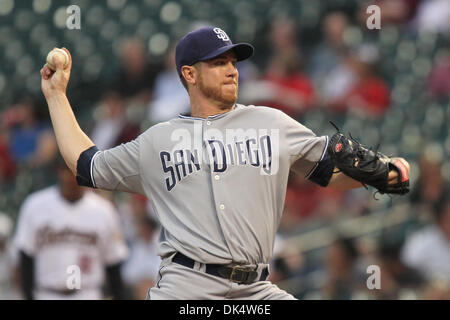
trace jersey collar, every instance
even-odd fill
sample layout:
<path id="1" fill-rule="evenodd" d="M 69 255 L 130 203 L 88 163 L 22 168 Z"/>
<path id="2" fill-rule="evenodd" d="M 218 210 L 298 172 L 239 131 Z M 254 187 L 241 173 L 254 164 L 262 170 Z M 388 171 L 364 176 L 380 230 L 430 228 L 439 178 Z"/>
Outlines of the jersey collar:
<path id="1" fill-rule="evenodd" d="M 197 117 L 193 117 L 186 115 L 179 114 L 179 118 L 184 119 L 198 120 L 215 119 L 222 117 L 226 115 L 230 112 L 236 109 L 237 105 L 236 103 L 231 110 L 227 112 L 209 116 L 206 118 Z"/>

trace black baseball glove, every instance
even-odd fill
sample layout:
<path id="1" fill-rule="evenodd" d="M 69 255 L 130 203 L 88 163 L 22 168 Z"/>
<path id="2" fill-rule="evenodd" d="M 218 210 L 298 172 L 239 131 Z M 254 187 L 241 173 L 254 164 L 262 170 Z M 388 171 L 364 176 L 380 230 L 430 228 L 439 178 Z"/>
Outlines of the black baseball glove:
<path id="1" fill-rule="evenodd" d="M 357 141 L 350 136 L 350 138 L 345 137 L 342 133 L 338 132 L 331 137 L 328 147 L 329 153 L 335 166 L 346 175 L 362 183 L 364 186 L 369 185 L 375 187 L 380 193 L 395 194 L 405 194 L 409 192 L 409 173 L 403 161 L 398 158 L 391 158 L 379 152 L 368 149 L 363 146 Z M 395 184 L 389 184 L 389 172 L 394 169 L 399 175 Z"/>

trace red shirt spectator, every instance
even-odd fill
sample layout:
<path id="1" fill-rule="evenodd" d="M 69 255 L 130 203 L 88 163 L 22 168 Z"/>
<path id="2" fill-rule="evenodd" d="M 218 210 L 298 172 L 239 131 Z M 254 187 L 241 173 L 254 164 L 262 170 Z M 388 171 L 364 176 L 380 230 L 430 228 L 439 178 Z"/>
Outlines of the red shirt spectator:
<path id="1" fill-rule="evenodd" d="M 349 93 L 345 99 L 345 103 L 344 107 L 351 108 L 363 108 L 370 114 L 377 116 L 382 114 L 388 109 L 390 102 L 390 92 L 388 88 L 384 82 L 380 79 L 376 77 L 371 77 L 356 84 L 353 88 Z"/>
<path id="2" fill-rule="evenodd" d="M 358 79 L 347 93 L 343 97 L 331 102 L 330 107 L 337 111 L 344 111 L 349 109 L 361 113 L 365 113 L 371 116 L 380 116 L 387 110 L 390 104 L 390 90 L 382 79 L 376 75 L 374 71 L 375 67 L 375 63 L 378 59 L 378 49 L 374 46 L 370 44 L 366 44 L 352 50 L 346 60 L 346 65 L 351 68 Z"/>
<path id="3" fill-rule="evenodd" d="M 315 215 L 319 215 L 323 218 L 327 218 L 334 215 L 344 200 L 346 192 L 321 187 L 295 174 L 291 174 L 286 193 L 285 206 L 280 227 L 280 229 L 288 232 L 296 228 L 301 223 Z M 327 198 L 327 202 L 323 200 Z"/>
<path id="4" fill-rule="evenodd" d="M 264 77 L 264 79 L 276 85 L 278 96 L 272 101 L 267 101 L 263 103 L 267 106 L 277 108 L 292 116 L 297 115 L 300 111 L 304 111 L 312 107 L 314 99 L 314 88 L 312 83 L 306 76 L 301 73 L 296 73 L 292 74 L 288 74 L 284 76 L 273 74 L 269 74 Z"/>
<path id="5" fill-rule="evenodd" d="M 268 68 L 264 76 L 253 84 L 253 88 L 250 95 L 248 90 L 244 95 L 244 99 L 247 99 L 249 104 L 254 104 L 267 106 L 279 109 L 283 111 L 295 119 L 314 106 L 315 98 L 315 93 L 312 81 L 305 75 L 301 72 L 301 58 L 299 53 L 295 50 L 287 50 L 283 52 L 277 52 L 272 58 Z"/>

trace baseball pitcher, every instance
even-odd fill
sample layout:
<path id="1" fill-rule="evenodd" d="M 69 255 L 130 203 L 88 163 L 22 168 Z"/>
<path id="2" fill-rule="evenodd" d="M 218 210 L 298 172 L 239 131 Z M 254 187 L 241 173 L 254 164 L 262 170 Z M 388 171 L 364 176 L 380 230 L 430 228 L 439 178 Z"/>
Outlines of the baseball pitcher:
<path id="1" fill-rule="evenodd" d="M 316 136 L 312 131 L 278 110 L 261 106 L 247 106 L 236 103 L 238 95 L 238 77 L 237 62 L 249 58 L 255 49 L 247 43 L 233 44 L 227 34 L 218 27 L 207 27 L 190 32 L 179 41 L 176 48 L 176 65 L 180 78 L 190 97 L 191 113 L 151 127 L 135 140 L 108 150 L 99 150 L 79 127 L 66 96 L 66 90 L 72 66 L 71 57 L 67 68 L 57 57 L 55 73 L 45 65 L 41 71 L 43 92 L 47 100 L 59 148 L 68 166 L 76 176 L 79 184 L 96 188 L 141 193 L 148 197 L 162 226 L 159 251 L 162 260 L 157 284 L 148 291 L 147 299 L 293 299 L 293 296 L 267 281 L 275 236 L 283 209 L 288 177 L 290 170 L 320 185 L 343 189 L 357 188 L 366 185 L 375 186 L 381 193 L 408 193 L 409 165 L 404 159 L 387 157 L 376 151 L 369 150 L 338 132 L 332 137 Z"/>

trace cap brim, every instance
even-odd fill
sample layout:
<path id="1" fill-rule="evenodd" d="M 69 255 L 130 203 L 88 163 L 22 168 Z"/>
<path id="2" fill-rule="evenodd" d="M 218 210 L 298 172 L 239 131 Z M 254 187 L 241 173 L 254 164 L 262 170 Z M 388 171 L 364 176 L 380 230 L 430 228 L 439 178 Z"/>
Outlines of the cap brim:
<path id="1" fill-rule="evenodd" d="M 222 47 L 216 50 L 201 58 L 199 61 L 203 61 L 207 60 L 212 59 L 230 50 L 232 50 L 235 52 L 237 60 L 240 61 L 250 58 L 253 54 L 254 50 L 253 46 L 247 43 L 237 43 L 239 44 L 234 44 Z"/>

